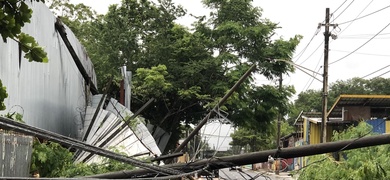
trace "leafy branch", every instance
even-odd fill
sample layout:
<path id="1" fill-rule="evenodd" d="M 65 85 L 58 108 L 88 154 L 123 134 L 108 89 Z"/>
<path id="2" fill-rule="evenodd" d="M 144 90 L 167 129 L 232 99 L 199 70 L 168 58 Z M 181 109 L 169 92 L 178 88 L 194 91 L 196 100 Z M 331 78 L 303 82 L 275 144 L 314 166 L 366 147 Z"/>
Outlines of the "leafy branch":
<path id="1" fill-rule="evenodd" d="M 13 39 L 21 45 L 21 50 L 26 53 L 24 57 L 30 61 L 43 62 L 48 62 L 47 53 L 38 44 L 34 38 L 24 33 L 22 33 L 21 28 L 26 24 L 24 23 L 29 23 L 32 16 L 32 11 L 25 2 L 25 0 L 8 0 L 4 1 L 0 1 L 0 33 L 2 38 L 4 42 L 7 42 L 7 38 Z M 36 2 L 44 2 L 44 0 L 36 0 Z"/>

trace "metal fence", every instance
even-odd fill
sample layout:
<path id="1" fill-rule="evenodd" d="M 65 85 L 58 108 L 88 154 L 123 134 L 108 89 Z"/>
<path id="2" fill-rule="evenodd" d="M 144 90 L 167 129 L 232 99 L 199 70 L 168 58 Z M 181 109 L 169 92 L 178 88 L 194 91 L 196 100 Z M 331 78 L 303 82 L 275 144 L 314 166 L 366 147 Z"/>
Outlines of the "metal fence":
<path id="1" fill-rule="evenodd" d="M 31 136 L 27 136 L 19 134 L 10 133 L 0 130 L 0 177 L 28 177 L 29 175 L 31 160 L 33 137 Z"/>

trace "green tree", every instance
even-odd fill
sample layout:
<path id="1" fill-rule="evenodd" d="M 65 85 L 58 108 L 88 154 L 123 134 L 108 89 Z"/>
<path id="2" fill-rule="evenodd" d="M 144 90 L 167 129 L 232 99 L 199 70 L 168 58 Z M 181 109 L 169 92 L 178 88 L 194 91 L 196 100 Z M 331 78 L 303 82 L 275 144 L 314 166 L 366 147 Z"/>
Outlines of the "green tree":
<path id="1" fill-rule="evenodd" d="M 32 11 L 25 2 L 25 0 L 6 0 L 0 2 L 0 33 L 2 38 L 4 42 L 7 42 L 8 37 L 9 38 L 18 42 L 21 50 L 25 53 L 24 57 L 30 61 L 43 62 L 48 62 L 47 53 L 38 44 L 33 37 L 29 36 L 29 35 L 22 32 L 21 29 L 25 24 L 30 22 L 30 19 L 32 15 Z M 44 0 L 36 0 L 36 2 L 44 2 Z"/>
<path id="2" fill-rule="evenodd" d="M 0 111 L 3 110 L 5 110 L 6 107 L 4 103 L 5 98 L 9 97 L 8 96 L 7 91 L 6 93 L 6 89 L 2 84 L 1 78 L 0 80 Z"/>
<path id="3" fill-rule="evenodd" d="M 389 153 L 390 145 L 381 145 L 377 146 L 355 149 L 341 152 L 342 158 L 340 161 L 336 161 L 333 157 L 327 154 L 320 155 L 311 157 L 309 160 L 309 165 L 300 171 L 299 179 L 355 179 L 359 180 L 368 179 L 389 179 L 390 177 Z M 364 122 L 360 122 L 357 127 L 351 127 L 343 132 L 338 133 L 334 131 L 334 141 L 340 140 L 363 137 L 371 132 L 372 128 L 371 126 Z"/>
<path id="4" fill-rule="evenodd" d="M 235 132 L 231 134 L 232 140 L 231 144 L 230 145 L 239 147 L 239 149 L 244 148 L 249 145 L 249 147 L 248 151 L 252 152 L 271 149 L 277 147 L 276 143 L 277 133 L 277 121 L 272 121 L 271 123 L 267 125 L 266 129 L 262 131 L 259 131 L 253 128 L 239 127 Z M 283 120 L 281 123 L 281 137 L 288 135 L 293 132 L 294 132 L 294 129 L 288 122 Z"/>
<path id="5" fill-rule="evenodd" d="M 82 163 L 73 163 L 73 153 L 59 144 L 52 142 L 40 142 L 38 139 L 34 140 L 32 156 L 31 173 L 39 173 L 40 177 L 81 177 L 90 175 L 106 173 L 109 172 L 135 169 L 132 165 L 107 158 L 103 158 L 101 163 L 97 164 L 97 163 L 88 164 Z M 114 152 L 125 155 L 121 149 L 117 148 L 110 149 Z"/>
<path id="6" fill-rule="evenodd" d="M 134 72 L 132 98 L 132 107 L 136 110 L 152 97 L 157 98 L 152 107 L 145 110 L 142 114 L 148 122 L 161 127 L 172 134 L 169 149 L 173 148 L 180 135 L 180 122 L 187 124 L 196 124 L 217 101 L 224 95 L 252 64 L 258 65 L 256 72 L 272 79 L 282 73 L 287 73 L 294 69 L 290 64 L 282 61 L 276 61 L 272 59 L 289 59 L 301 37 L 297 36 L 286 41 L 282 39 L 273 40 L 274 31 L 278 28 L 276 24 L 266 19 L 261 19 L 261 12 L 260 8 L 253 7 L 249 1 L 220 1 L 221 5 L 215 5 L 220 2 L 204 1 L 205 5 L 213 10 L 214 14 L 209 20 L 199 18 L 194 24 L 192 31 L 185 27 L 176 24 L 175 20 L 185 14 L 185 10 L 181 7 L 176 5 L 170 0 L 161 0 L 157 3 L 145 0 L 123 0 L 121 4 L 111 6 L 107 14 L 80 24 L 88 26 L 91 31 L 82 31 L 78 36 L 82 41 L 94 63 L 99 82 L 105 82 L 108 76 L 113 75 L 120 77 L 119 67 L 126 65 L 128 70 Z M 285 112 L 288 96 L 293 93 L 292 87 L 284 87 L 282 93 L 268 86 L 255 86 L 253 77 L 248 79 L 223 108 L 233 117 L 246 116 L 240 119 L 251 122 L 239 124 L 248 126 L 253 122 L 258 128 L 274 119 L 279 109 Z M 277 99 L 266 98 L 267 94 Z"/>

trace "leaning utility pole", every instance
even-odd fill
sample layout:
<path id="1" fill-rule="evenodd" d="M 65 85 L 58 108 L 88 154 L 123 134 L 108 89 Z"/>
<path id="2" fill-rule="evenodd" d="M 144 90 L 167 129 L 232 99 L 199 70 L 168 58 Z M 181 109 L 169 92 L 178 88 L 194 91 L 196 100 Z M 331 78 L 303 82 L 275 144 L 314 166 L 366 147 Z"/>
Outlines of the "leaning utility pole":
<path id="1" fill-rule="evenodd" d="M 175 150 L 173 153 L 177 153 L 181 151 L 188 143 L 199 131 L 208 120 L 214 112 L 215 109 L 216 111 L 218 107 L 222 106 L 233 93 L 246 79 L 256 68 L 256 66 L 254 63 L 245 73 L 224 96 L 218 103 L 200 122 L 188 136 Z"/>

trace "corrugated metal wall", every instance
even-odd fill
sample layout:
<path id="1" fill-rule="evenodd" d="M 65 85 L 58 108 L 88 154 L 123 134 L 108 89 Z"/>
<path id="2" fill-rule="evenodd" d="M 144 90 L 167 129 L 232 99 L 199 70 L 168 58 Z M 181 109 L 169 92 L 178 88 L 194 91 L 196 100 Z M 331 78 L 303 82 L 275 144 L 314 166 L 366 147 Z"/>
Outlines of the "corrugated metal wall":
<path id="1" fill-rule="evenodd" d="M 319 144 L 320 142 L 320 137 L 321 131 L 320 124 L 318 124 L 310 123 L 310 130 L 309 134 L 310 138 L 310 143 L 311 145 L 315 144 Z"/>
<path id="2" fill-rule="evenodd" d="M 18 134 L 8 133 L 1 131 L 0 134 L 0 177 L 29 177 L 30 166 L 31 162 L 31 158 L 33 138 L 30 136 L 26 136 Z"/>
<path id="3" fill-rule="evenodd" d="M 386 123 L 384 119 L 375 119 L 373 120 L 366 120 L 367 124 L 371 125 L 373 129 L 372 132 L 380 134 L 384 134 L 386 131 Z"/>
<path id="4" fill-rule="evenodd" d="M 30 62 L 22 57 L 21 63 L 19 65 L 19 57 L 18 44 L 9 38 L 7 44 L 0 40 L 0 78 L 7 89 L 8 97 L 5 101 L 7 108 L 5 111 L 0 112 L 2 114 L 9 112 L 17 112 L 23 114 L 23 120 L 28 124 L 68 136 L 75 137 L 79 137 L 78 130 L 82 129 L 82 118 L 84 116 L 86 105 L 86 95 L 84 85 L 84 80 L 76 66 L 60 35 L 56 32 L 54 24 L 56 19 L 45 4 L 33 1 L 30 6 L 33 10 L 33 15 L 30 23 L 23 28 L 23 32 L 27 33 L 34 37 L 41 46 L 43 46 L 48 55 L 49 59 L 49 63 L 42 63 Z M 67 29 L 67 34 L 68 38 L 92 80 L 96 85 L 96 78 L 93 66 L 84 49 L 69 29 Z M 30 1 L 25 2 L 30 3 Z"/>

